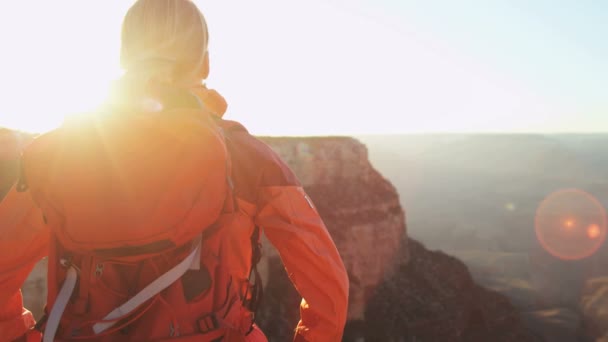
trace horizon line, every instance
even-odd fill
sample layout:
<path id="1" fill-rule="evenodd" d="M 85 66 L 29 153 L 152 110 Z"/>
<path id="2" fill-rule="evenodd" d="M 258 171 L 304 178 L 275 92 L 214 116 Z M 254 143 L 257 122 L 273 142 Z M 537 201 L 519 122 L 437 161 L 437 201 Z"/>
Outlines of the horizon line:
<path id="1" fill-rule="evenodd" d="M 603 131 L 517 131 L 432 131 L 410 132 L 390 132 L 382 133 L 378 132 L 364 133 L 349 132 L 337 133 L 300 134 L 284 134 L 276 133 L 270 134 L 266 132 L 255 133 L 251 132 L 253 136 L 266 137 L 348 137 L 385 136 L 410 136 L 433 135 L 458 135 L 462 136 L 467 135 L 579 135 L 603 135 L 608 134 L 608 130 Z M 45 131 L 40 132 L 8 127 L 0 125 L 0 131 L 5 130 L 33 135 L 40 135 L 49 132 Z"/>

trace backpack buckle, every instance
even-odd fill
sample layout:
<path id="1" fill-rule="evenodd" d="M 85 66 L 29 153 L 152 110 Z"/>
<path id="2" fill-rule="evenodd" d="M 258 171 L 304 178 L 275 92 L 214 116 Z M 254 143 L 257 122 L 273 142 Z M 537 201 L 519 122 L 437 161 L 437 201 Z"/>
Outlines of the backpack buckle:
<path id="1" fill-rule="evenodd" d="M 219 321 L 216 314 L 215 313 L 211 313 L 204 316 L 197 321 L 197 324 L 200 332 L 203 334 L 219 329 L 220 327 Z"/>
<path id="2" fill-rule="evenodd" d="M 65 269 L 73 268 L 74 269 L 79 273 L 81 272 L 80 268 L 73 263 L 71 257 L 64 257 L 59 260 L 59 265 Z"/>

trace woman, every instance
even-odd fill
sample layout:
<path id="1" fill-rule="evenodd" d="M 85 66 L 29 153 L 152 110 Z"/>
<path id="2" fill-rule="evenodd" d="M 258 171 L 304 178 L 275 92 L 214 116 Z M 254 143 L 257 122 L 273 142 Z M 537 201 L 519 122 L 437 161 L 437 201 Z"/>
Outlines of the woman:
<path id="1" fill-rule="evenodd" d="M 203 86 L 209 72 L 208 33 L 203 15 L 190 0 L 138 0 L 126 14 L 122 32 L 121 62 L 126 72 L 103 111 L 86 119 L 68 122 L 56 130 L 37 138 L 23 153 L 21 178 L 0 205 L 0 335 L 4 340 L 41 341 L 90 340 L 101 341 L 267 341 L 254 322 L 259 293 L 257 270 L 259 236 L 262 232 L 278 250 L 291 279 L 302 296 L 301 319 L 295 330 L 294 341 L 340 341 L 346 318 L 348 280 L 341 258 L 319 215 L 292 172 L 269 147 L 252 136 L 238 123 L 221 119 L 227 104 L 218 93 Z M 47 255 L 49 259 L 47 310 L 38 324 L 23 306 L 19 289 L 36 262 Z"/>

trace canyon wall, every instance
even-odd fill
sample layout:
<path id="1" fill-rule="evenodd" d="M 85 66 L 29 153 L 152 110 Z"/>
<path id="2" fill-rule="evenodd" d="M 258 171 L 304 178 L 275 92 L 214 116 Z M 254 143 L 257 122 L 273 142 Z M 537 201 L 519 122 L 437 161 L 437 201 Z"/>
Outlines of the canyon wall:
<path id="1" fill-rule="evenodd" d="M 371 293 L 385 277 L 389 277 L 397 264 L 408 260 L 405 218 L 396 189 L 370 165 L 365 146 L 352 138 L 327 137 L 323 138 L 264 138 L 265 142 L 269 144 L 294 171 L 321 214 L 340 252 L 351 281 L 348 318 L 354 320 L 363 319 L 366 301 Z M 275 250 L 266 244 L 265 249 L 267 258 L 277 257 Z"/>

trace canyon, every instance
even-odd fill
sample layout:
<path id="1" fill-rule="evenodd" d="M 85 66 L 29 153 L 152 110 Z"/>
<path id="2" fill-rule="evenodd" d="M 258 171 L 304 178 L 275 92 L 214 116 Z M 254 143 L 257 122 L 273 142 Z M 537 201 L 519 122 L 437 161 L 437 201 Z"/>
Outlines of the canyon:
<path id="1" fill-rule="evenodd" d="M 606 312 L 608 261 L 608 246 L 605 242 L 605 209 L 608 205 L 608 158 L 604 148 L 608 143 L 608 134 L 440 134 L 361 136 L 357 138 L 369 148 L 371 163 L 398 189 L 402 206 L 408 210 L 408 235 L 432 249 L 441 250 L 464 261 L 476 283 L 507 296 L 521 315 L 526 327 L 550 341 L 596 341 L 608 337 L 608 319 Z M 581 257 L 571 258 L 550 253 L 552 248 L 538 238 L 538 220 L 543 204 L 554 203 L 558 194 L 570 201 L 554 214 L 557 220 L 547 227 L 557 234 L 567 233 L 562 240 L 553 241 L 574 250 L 583 248 L 590 252 Z M 585 222 L 598 222 L 602 236 L 585 236 Z M 583 240 L 575 240 L 569 233 L 583 234 Z M 592 242 L 597 248 L 587 250 Z M 588 203 L 595 203 L 590 212 Z"/>

